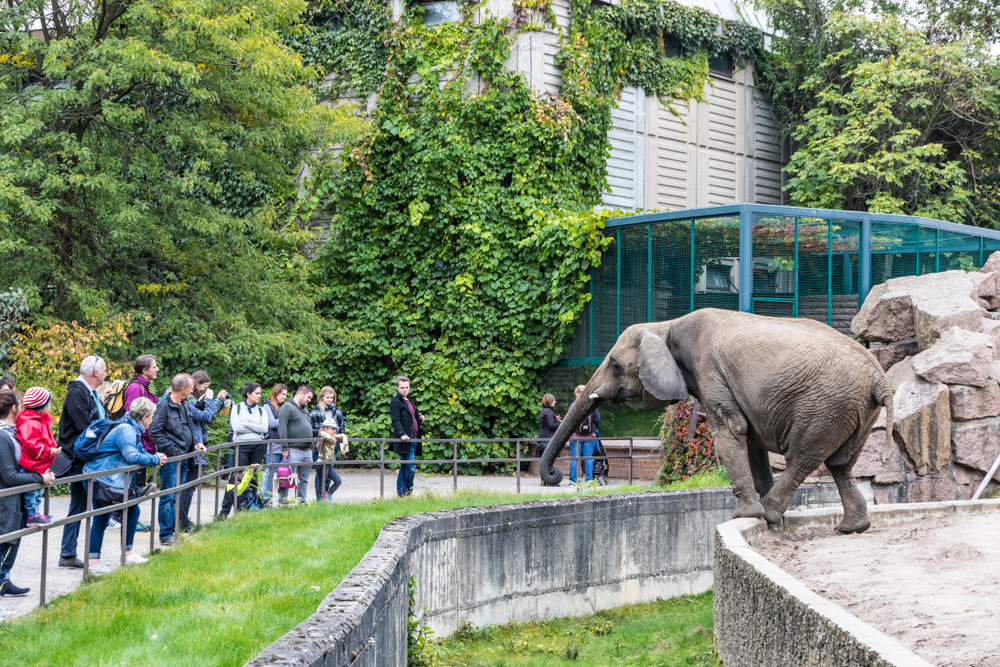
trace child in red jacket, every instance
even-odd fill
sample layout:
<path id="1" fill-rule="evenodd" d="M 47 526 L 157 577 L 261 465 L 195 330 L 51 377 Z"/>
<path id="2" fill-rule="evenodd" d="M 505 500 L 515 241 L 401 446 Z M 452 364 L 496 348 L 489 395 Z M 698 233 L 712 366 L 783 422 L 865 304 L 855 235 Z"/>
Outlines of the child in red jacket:
<path id="1" fill-rule="evenodd" d="M 23 408 L 17 419 L 16 435 L 21 447 L 21 455 L 19 463 L 22 467 L 22 471 L 42 473 L 49 469 L 55 458 L 61 451 L 54 439 L 51 428 L 54 419 L 50 413 L 51 393 L 40 387 L 31 387 L 24 395 L 22 403 Z M 24 493 L 27 521 L 27 527 L 35 527 L 51 523 L 52 517 L 40 514 L 39 507 L 42 496 L 42 490 Z"/>

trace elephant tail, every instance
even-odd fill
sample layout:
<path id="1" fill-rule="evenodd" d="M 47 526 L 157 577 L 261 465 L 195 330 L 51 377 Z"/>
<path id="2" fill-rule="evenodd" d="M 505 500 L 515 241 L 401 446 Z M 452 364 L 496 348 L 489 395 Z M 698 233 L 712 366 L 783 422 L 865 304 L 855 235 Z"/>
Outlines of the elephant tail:
<path id="1" fill-rule="evenodd" d="M 894 426 L 894 403 L 893 394 L 884 373 L 880 373 L 879 377 L 873 390 L 873 398 L 875 403 L 883 406 L 886 411 L 886 443 L 887 451 L 891 451 L 891 448 L 895 447 L 893 436 Z"/>

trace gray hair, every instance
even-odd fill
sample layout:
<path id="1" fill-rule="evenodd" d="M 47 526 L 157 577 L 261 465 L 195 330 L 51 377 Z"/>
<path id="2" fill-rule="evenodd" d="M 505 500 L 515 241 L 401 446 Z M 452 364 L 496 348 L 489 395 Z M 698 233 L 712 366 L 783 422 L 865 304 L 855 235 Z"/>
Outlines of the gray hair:
<path id="1" fill-rule="evenodd" d="M 171 383 L 170 390 L 176 392 L 181 391 L 193 384 L 191 376 L 182 372 L 181 374 L 175 375 Z"/>
<path id="2" fill-rule="evenodd" d="M 81 362 L 80 369 L 80 376 L 87 377 L 93 375 L 100 363 L 105 362 L 99 355 L 89 355 Z"/>
<path id="3" fill-rule="evenodd" d="M 132 402 L 129 409 L 129 415 L 136 421 L 141 421 L 142 419 L 151 415 L 155 412 L 155 405 L 149 398 L 143 397 L 139 397 Z"/>

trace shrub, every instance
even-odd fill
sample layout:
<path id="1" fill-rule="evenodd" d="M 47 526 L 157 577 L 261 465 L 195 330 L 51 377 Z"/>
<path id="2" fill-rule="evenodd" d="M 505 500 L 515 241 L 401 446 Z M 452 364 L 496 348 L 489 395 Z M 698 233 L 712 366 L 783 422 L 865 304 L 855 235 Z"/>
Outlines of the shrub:
<path id="1" fill-rule="evenodd" d="M 705 417 L 699 413 L 693 438 L 689 442 L 690 421 L 697 405 L 695 400 L 690 397 L 687 401 L 671 406 L 665 411 L 660 436 L 664 451 L 664 462 L 656 482 L 662 485 L 686 480 L 696 473 L 712 470 L 718 466 L 713 440 Z"/>

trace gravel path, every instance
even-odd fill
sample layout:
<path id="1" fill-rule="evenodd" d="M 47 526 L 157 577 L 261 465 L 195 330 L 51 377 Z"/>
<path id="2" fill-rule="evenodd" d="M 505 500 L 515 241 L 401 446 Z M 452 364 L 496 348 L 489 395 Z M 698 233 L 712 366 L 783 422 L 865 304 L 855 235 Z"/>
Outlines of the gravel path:
<path id="1" fill-rule="evenodd" d="M 6 612 L 24 613 L 38 606 L 41 571 L 42 537 L 41 532 L 22 539 L 16 561 L 10 579 L 19 586 L 31 587 L 31 592 L 23 597 L 0 597 L 0 609 Z M 46 601 L 71 591 L 81 582 L 83 570 L 58 567 L 62 527 L 49 531 Z M 344 482 L 334 497 L 335 502 L 362 502 L 379 498 L 379 471 L 348 471 L 338 468 Z M 503 491 L 512 493 L 516 492 L 516 479 L 512 476 L 460 476 L 457 487 L 461 490 Z M 453 478 L 449 475 L 427 475 L 418 473 L 415 483 L 415 493 L 433 492 L 445 494 L 453 491 Z M 118 566 L 121 543 L 120 531 L 108 528 L 105 533 L 102 564 L 114 568 Z M 561 488 L 541 487 L 538 478 L 521 476 L 521 490 L 525 493 L 564 493 L 568 491 L 565 485 Z M 201 502 L 201 523 L 210 523 L 215 509 L 214 487 L 203 487 Z M 50 514 L 60 519 L 68 512 L 69 497 L 51 498 Z M 150 549 L 150 533 L 136 533 L 134 552 L 144 556 Z M 396 471 L 387 471 L 385 477 L 385 491 L 387 499 L 395 493 Z M 140 522 L 146 523 L 150 521 L 149 504 L 144 502 L 141 506 Z M 78 557 L 85 558 L 82 526 L 78 547 Z M 315 500 L 313 480 L 309 479 L 308 499 Z M 197 495 L 191 509 L 191 518 L 196 520 Z M 611 480 L 611 486 L 625 485 L 623 481 Z M 159 547 L 157 538 L 153 546 Z"/>

